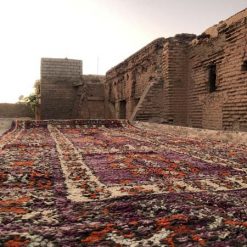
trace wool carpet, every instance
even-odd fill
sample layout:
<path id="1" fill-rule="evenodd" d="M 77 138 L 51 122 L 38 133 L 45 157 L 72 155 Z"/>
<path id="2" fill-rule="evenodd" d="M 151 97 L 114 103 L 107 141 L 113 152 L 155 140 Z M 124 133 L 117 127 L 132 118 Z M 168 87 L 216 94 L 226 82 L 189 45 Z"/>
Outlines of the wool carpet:
<path id="1" fill-rule="evenodd" d="M 247 145 L 197 138 L 184 137 L 179 134 L 159 131 L 156 126 L 153 130 L 132 126 L 127 121 L 113 120 L 72 120 L 56 121 L 17 121 L 7 133 L 0 137 L 0 246 L 12 247 L 29 246 L 169 246 L 247 246 Z"/>

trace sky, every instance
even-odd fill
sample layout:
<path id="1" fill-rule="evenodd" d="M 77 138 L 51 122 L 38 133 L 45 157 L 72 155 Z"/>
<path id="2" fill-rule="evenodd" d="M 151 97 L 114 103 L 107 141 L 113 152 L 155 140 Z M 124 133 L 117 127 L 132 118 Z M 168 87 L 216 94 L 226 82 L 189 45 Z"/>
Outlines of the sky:
<path id="1" fill-rule="evenodd" d="M 69 58 L 83 60 L 83 74 L 105 74 L 107 70 L 116 65 L 153 40 L 160 37 L 171 37 L 178 33 L 189 33 L 200 34 L 209 27 L 225 19 L 247 7 L 247 0 L 0 0 L 0 102 L 11 103 L 17 102 L 20 95 L 28 96 L 32 91 L 35 80 L 40 79 L 40 61 L 42 57 Z"/>

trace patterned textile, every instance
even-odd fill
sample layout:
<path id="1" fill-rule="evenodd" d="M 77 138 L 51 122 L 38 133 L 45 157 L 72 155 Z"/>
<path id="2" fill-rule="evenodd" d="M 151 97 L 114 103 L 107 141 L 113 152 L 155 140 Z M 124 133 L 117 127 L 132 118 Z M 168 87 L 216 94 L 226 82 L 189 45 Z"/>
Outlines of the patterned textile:
<path id="1" fill-rule="evenodd" d="M 3 135 L 0 140 L 0 246 L 12 247 L 31 246 L 145 246 L 247 246 L 247 146 L 195 138 L 183 137 L 175 133 L 162 132 L 157 129 L 151 130 L 133 127 L 127 121 L 113 120 L 73 120 L 57 121 L 20 121 L 13 125 L 11 130 Z"/>

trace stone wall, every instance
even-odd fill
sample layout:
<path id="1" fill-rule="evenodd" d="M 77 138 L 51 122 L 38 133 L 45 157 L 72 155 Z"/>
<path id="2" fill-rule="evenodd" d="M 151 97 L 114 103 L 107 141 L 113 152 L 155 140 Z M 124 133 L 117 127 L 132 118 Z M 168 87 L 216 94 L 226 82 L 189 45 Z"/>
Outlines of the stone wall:
<path id="1" fill-rule="evenodd" d="M 32 118 L 34 117 L 34 113 L 32 111 L 30 107 L 25 104 L 19 103 L 14 104 L 6 103 L 0 103 L 0 118 L 20 118 L 25 117 Z"/>

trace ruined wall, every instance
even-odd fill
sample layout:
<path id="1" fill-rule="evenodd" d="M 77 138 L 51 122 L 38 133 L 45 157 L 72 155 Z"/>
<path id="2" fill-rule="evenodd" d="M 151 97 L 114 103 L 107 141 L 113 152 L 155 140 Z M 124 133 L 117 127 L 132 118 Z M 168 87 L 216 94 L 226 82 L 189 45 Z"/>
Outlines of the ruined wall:
<path id="1" fill-rule="evenodd" d="M 137 107 L 140 109 L 144 99 L 140 101 L 141 96 L 147 87 L 152 83 L 152 84 L 163 82 L 163 78 L 161 66 L 162 62 L 162 51 L 165 41 L 163 37 L 152 42 L 136 53 L 106 73 L 106 101 L 109 105 L 113 117 L 120 118 L 135 118 L 132 114 Z M 157 100 L 153 101 L 148 98 L 149 103 L 145 102 L 146 108 L 146 112 L 136 111 L 135 112 L 142 115 L 142 120 L 146 120 L 156 117 L 154 113 L 161 115 L 160 109 L 157 110 Z M 158 99 L 162 102 L 162 96 Z M 159 103 L 158 108 L 161 108 Z"/>
<path id="2" fill-rule="evenodd" d="M 34 113 L 32 111 L 30 107 L 25 104 L 19 103 L 14 104 L 8 103 L 0 103 L 0 118 L 15 118 L 28 117 L 32 118 L 34 117 Z"/>
<path id="3" fill-rule="evenodd" d="M 190 64 L 189 75 L 188 98 L 189 102 L 188 111 L 188 126 L 212 129 L 220 129 L 247 130 L 247 69 L 244 64 L 247 59 L 247 10 L 244 11 L 209 29 L 202 35 L 197 38 L 191 45 L 189 59 Z M 210 93 L 210 69 L 213 65 L 216 69 L 216 90 Z"/>
<path id="4" fill-rule="evenodd" d="M 66 59 L 42 58 L 41 63 L 41 104 L 40 109 L 41 119 L 66 119 L 75 118 L 75 101 L 77 89 L 74 85 L 76 85 L 81 82 L 82 68 L 82 61 L 78 60 Z"/>
<path id="5" fill-rule="evenodd" d="M 197 37 L 191 34 L 180 34 L 170 38 L 158 38 L 107 72 L 106 77 L 91 75 L 81 75 L 82 65 L 81 61 L 65 59 L 42 59 L 41 70 L 41 105 L 40 110 L 42 119 L 57 118 L 126 118 L 132 120 L 152 121 L 178 125 L 212 129 L 242 130 L 247 132 L 247 8 L 233 16 L 208 29 Z"/>
<path id="6" fill-rule="evenodd" d="M 82 77 L 82 81 L 81 85 L 78 85 L 77 94 L 77 101 L 76 105 L 78 114 L 78 118 L 85 119 L 100 119 L 109 118 L 107 110 L 108 108 L 106 104 L 105 105 L 104 84 L 105 76 L 93 75 L 83 75 Z"/>
<path id="7" fill-rule="evenodd" d="M 171 38 L 167 39 L 166 47 L 164 45 L 163 56 L 163 61 L 162 65 L 163 73 L 165 80 L 165 84 L 163 93 L 164 101 L 164 109 L 163 122 L 179 125 L 187 125 L 187 101 L 188 61 L 188 50 L 191 40 L 195 38 L 196 36 L 192 34 L 181 34 Z"/>

